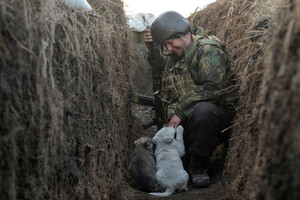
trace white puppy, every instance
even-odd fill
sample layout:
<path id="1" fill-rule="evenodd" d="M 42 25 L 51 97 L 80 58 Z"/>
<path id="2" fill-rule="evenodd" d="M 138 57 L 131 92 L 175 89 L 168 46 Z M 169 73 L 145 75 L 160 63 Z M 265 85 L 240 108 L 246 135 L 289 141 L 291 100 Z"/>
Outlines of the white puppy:
<path id="1" fill-rule="evenodd" d="M 174 139 L 175 133 L 175 129 L 172 127 L 165 127 L 158 131 L 152 139 L 153 143 L 156 144 L 155 156 L 156 158 L 156 166 L 157 170 L 156 175 L 157 180 L 160 185 L 166 191 L 163 193 L 149 193 L 150 195 L 159 196 L 167 196 L 174 193 L 176 191 L 188 191 L 187 184 L 189 177 L 186 171 L 184 170 L 181 158 L 185 153 L 183 141 L 183 126 L 178 126 L 177 129 L 177 134 L 176 139 Z"/>

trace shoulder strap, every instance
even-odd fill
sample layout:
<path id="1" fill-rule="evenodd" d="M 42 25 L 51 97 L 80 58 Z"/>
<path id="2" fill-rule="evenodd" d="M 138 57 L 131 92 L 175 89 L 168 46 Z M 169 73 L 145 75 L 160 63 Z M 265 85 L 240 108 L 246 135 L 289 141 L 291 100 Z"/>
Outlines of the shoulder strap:
<path id="1" fill-rule="evenodd" d="M 196 35 L 198 36 L 195 36 L 194 40 L 193 45 L 190 50 L 186 56 L 186 60 L 188 61 L 189 67 L 194 56 L 200 45 L 198 44 L 200 44 L 199 41 L 204 38 L 204 37 L 200 35 Z"/>

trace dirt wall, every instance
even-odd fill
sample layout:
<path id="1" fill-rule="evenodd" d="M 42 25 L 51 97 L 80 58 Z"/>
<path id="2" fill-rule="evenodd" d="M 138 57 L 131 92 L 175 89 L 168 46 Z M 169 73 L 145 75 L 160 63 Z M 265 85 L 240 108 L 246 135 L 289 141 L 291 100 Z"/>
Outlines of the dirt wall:
<path id="1" fill-rule="evenodd" d="M 122 199 L 119 195 L 127 195 L 119 190 L 127 174 L 128 161 L 132 150 L 132 141 L 146 132 L 130 133 L 129 129 L 141 124 L 141 117 L 137 115 L 134 123 L 130 118 L 130 106 L 128 97 L 131 90 L 129 72 L 133 66 L 136 72 L 133 82 L 134 86 L 140 84 L 134 91 L 145 94 L 151 94 L 151 88 L 142 75 L 147 74 L 148 80 L 150 71 L 146 67 L 138 68 L 135 62 L 144 62 L 145 53 L 142 46 L 131 48 L 121 0 L 90 0 L 94 11 L 89 13 L 69 10 L 59 0 L 51 1 L 25 1 L 0 1 L 0 8 L 0 138 L 0 199 Z M 298 0 L 250 0 L 246 1 L 234 0 L 219 0 L 204 10 L 196 13 L 189 18 L 193 25 L 203 26 L 207 34 L 214 34 L 226 43 L 227 47 L 235 62 L 240 99 L 222 181 L 227 193 L 228 199 L 299 199 L 300 151 L 299 144 L 299 82 L 300 6 Z M 131 49 L 138 50 L 141 54 L 131 54 Z M 141 110 L 142 115 L 150 110 Z"/>
<path id="2" fill-rule="evenodd" d="M 259 93 L 256 107 L 258 118 L 257 124 L 258 128 L 257 133 L 258 137 L 257 150 L 254 161 L 254 169 L 251 173 L 246 184 L 244 193 L 249 195 L 250 199 L 286 199 L 291 200 L 300 198 L 299 185 L 300 187 L 300 148 L 299 144 L 300 140 L 299 134 L 300 130 L 299 122 L 300 118 L 300 51 L 300 2 L 295 0 L 283 0 L 277 9 L 277 12 L 270 24 L 270 27 L 265 36 L 268 43 L 265 47 L 265 68 L 262 78 L 263 82 Z"/>
<path id="3" fill-rule="evenodd" d="M 238 78 L 240 100 L 234 125 L 233 132 L 223 177 L 223 184 L 228 189 L 228 199 L 298 199 L 300 194 L 296 188 L 299 187 L 299 147 L 295 144 L 299 143 L 299 126 L 297 122 L 299 117 L 299 93 L 299 1 L 274 1 L 270 0 L 266 1 L 255 0 L 249 1 L 240 1 L 234 0 L 230 1 L 220 0 L 210 6 L 206 9 L 191 16 L 190 20 L 196 25 L 204 26 L 208 34 L 214 34 L 224 41 L 235 62 L 236 71 Z"/>
<path id="4" fill-rule="evenodd" d="M 131 76 L 133 91 L 140 94 L 149 96 L 153 95 L 152 82 L 152 74 L 151 67 L 147 60 L 148 55 L 148 51 L 144 43 L 144 42 L 137 43 L 133 42 L 132 43 L 132 52 L 135 63 L 131 68 Z"/>
<path id="5" fill-rule="evenodd" d="M 131 58 L 129 54 L 128 34 L 124 15 L 122 2 L 118 0 L 95 0 L 89 1 L 95 10 L 89 13 L 70 10 L 59 0 L 51 1 L 0 1 L 0 91 L 0 155 L 1 159 L 0 166 L 0 199 L 112 199 L 119 187 L 128 163 L 128 145 L 130 118 L 130 114 L 128 94 L 130 90 L 127 72 L 131 65 Z"/>

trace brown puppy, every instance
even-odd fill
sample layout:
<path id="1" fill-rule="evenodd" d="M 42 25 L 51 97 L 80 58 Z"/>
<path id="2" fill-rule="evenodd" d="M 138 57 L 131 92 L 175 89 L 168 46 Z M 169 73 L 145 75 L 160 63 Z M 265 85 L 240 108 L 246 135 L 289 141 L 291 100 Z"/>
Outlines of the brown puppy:
<path id="1" fill-rule="evenodd" d="M 141 137 L 141 138 L 137 140 L 134 142 L 135 146 L 134 152 L 132 153 L 130 167 L 130 172 L 132 179 L 133 179 L 131 184 L 134 188 L 147 192 L 160 191 L 158 183 L 156 177 L 156 166 L 153 151 L 153 144 L 151 138 L 147 137 Z"/>

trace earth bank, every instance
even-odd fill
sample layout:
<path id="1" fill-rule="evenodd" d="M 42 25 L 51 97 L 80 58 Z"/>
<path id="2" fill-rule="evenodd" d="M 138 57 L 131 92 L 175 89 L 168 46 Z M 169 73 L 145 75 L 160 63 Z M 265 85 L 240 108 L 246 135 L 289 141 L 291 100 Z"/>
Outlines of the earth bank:
<path id="1" fill-rule="evenodd" d="M 134 190 L 129 185 L 128 167 L 133 146 L 133 141 L 141 136 L 154 134 L 155 128 L 145 131 L 140 128 L 140 124 L 151 118 L 152 111 L 148 108 L 130 104 L 130 93 L 135 92 L 151 95 L 151 70 L 145 59 L 145 47 L 141 44 L 133 44 L 130 40 L 130 32 L 127 27 L 122 2 L 118 0 L 89 0 L 95 12 L 89 13 L 67 9 L 60 0 L 42 2 L 25 0 L 21 3 L 14 1 L 0 1 L 0 75 L 1 79 L 0 122 L 0 171 L 0 199 L 153 199 L 148 194 Z M 166 199 L 299 199 L 300 171 L 299 125 L 300 115 L 300 97 L 299 93 L 300 81 L 300 3 L 296 0 L 250 0 L 246 1 L 232 0 L 219 0 L 200 12 L 196 12 L 189 17 L 191 24 L 201 26 L 205 29 L 207 34 L 212 34 L 224 41 L 235 62 L 240 99 L 229 147 L 223 146 L 217 149 L 211 168 L 214 183 L 208 188 L 197 190 L 191 188 L 189 192 L 172 195 Z"/>

